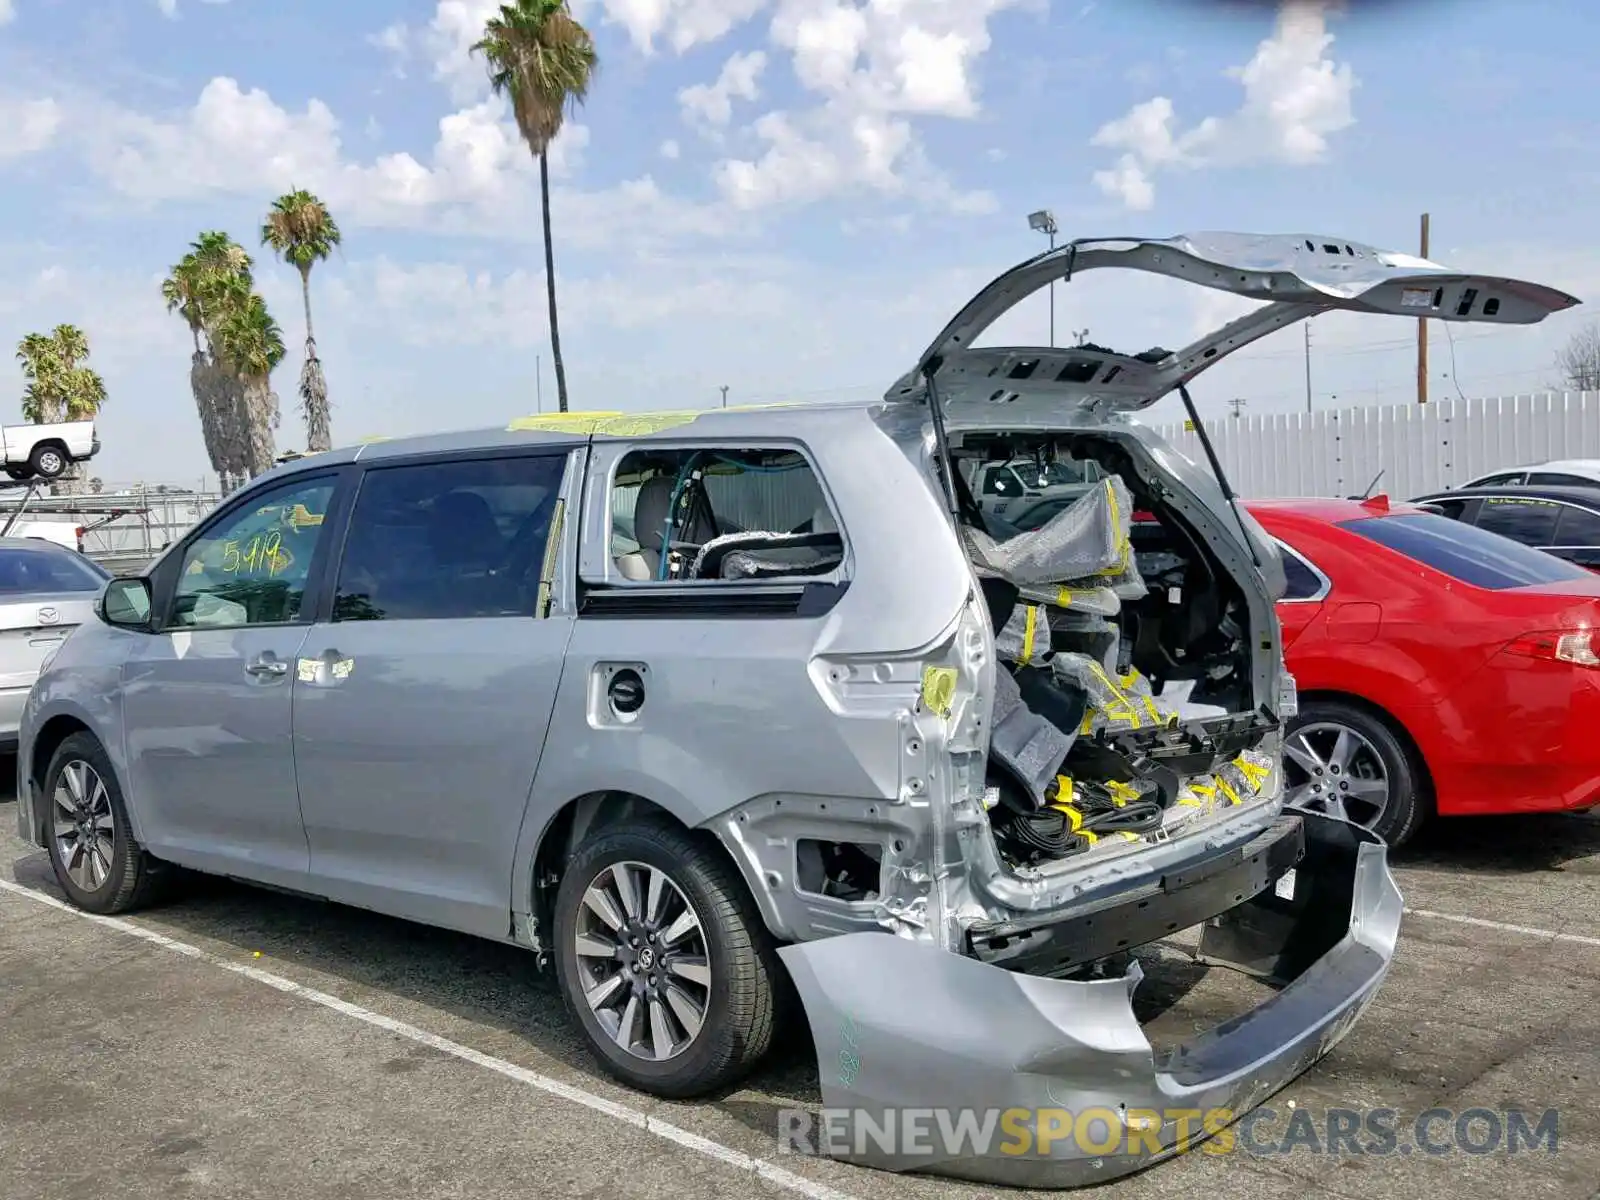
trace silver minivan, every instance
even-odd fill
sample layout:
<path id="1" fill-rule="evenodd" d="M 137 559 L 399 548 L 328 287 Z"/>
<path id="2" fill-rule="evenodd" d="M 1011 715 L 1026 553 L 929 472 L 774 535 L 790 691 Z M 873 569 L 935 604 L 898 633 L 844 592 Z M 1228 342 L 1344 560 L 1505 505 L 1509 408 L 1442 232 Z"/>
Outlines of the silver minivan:
<path id="1" fill-rule="evenodd" d="M 1113 1136 L 936 1150 L 852 1137 L 831 1152 L 869 1165 L 1044 1187 L 1105 1180 L 1179 1150 L 1187 1112 L 1243 1114 L 1336 1044 L 1379 989 L 1394 951 L 1402 907 L 1381 840 L 1350 823 L 1283 810 L 1280 739 L 1295 702 L 1273 610 L 1284 580 L 1273 544 L 1233 499 L 1213 454 L 1199 467 L 1132 418 L 1176 389 L 1202 432 L 1186 385 L 1211 364 L 1285 325 L 1331 309 L 1527 325 L 1577 301 L 1538 285 L 1471 275 L 1335 238 L 1218 235 L 1072 242 L 1011 269 L 978 294 L 879 403 L 527 418 L 495 431 L 373 443 L 284 463 L 229 499 L 138 579 L 116 580 L 42 673 L 21 721 L 19 822 L 75 905 L 120 912 L 153 898 L 177 866 L 297 891 L 527 947 L 554 968 L 567 1003 L 604 1068 L 638 1088 L 678 1098 L 729 1086 L 803 1015 L 816 1046 L 824 1104 L 890 1129 L 904 1110 L 1109 1113 Z M 1263 301 L 1254 311 L 1180 351 L 973 346 L 985 329 L 1027 295 L 1085 270 L 1149 271 Z M 1199 925 L 1199 958 L 1253 974 L 1275 990 L 1254 1010 L 1158 1052 L 1134 1016 L 1141 948 Z M 970 486 L 989 463 L 1074 466 L 1088 488 L 1036 528 L 1010 527 Z"/>

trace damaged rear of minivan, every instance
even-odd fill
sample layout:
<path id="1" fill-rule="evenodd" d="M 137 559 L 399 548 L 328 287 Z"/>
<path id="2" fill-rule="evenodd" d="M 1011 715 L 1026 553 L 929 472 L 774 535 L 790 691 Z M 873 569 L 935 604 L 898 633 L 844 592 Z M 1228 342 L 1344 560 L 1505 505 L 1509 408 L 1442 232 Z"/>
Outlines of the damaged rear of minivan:
<path id="1" fill-rule="evenodd" d="M 897 936 L 851 931 L 782 948 L 816 1041 L 825 1109 L 809 1143 L 814 1150 L 864 1164 L 1025 1186 L 1071 1186 L 1104 1181 L 1169 1155 L 1222 1128 L 1298 1075 L 1343 1036 L 1379 989 L 1393 954 L 1403 907 L 1380 840 L 1356 825 L 1283 808 L 1282 725 L 1296 710 L 1273 608 L 1284 582 L 1275 547 L 1233 497 L 1187 391 L 1190 381 L 1229 353 L 1291 323 L 1330 310 L 1529 325 L 1577 301 L 1542 285 L 1457 273 L 1433 263 L 1332 238 L 1214 234 L 1155 240 L 1080 240 L 1039 256 L 997 278 L 962 310 L 889 394 L 875 419 L 937 494 L 972 572 L 970 595 L 936 654 L 922 657 L 915 703 L 901 719 L 903 779 L 925 818 L 925 835 L 876 880 L 881 923 Z M 1262 301 L 1262 306 L 1182 350 L 974 348 L 974 339 L 1025 297 L 1085 270 L 1116 267 L 1160 274 Z M 1233 968 L 1271 985 L 1263 1003 L 1183 1042 L 1157 1050 L 1133 1010 L 1143 971 L 1135 951 L 1199 925 L 1198 961 Z M 1179 393 L 1207 449 L 1203 468 L 1177 453 L 1133 416 L 1173 391 Z M 828 676 L 844 705 L 849 681 L 838 670 Z"/>

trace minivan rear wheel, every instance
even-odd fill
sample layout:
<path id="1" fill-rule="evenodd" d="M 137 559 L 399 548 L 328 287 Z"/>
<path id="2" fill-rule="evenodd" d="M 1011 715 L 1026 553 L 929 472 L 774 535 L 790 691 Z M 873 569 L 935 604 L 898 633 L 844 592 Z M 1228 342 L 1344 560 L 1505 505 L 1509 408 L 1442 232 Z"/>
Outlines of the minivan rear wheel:
<path id="1" fill-rule="evenodd" d="M 770 938 L 741 880 L 726 859 L 679 828 L 653 823 L 606 828 L 583 843 L 565 870 L 556 897 L 554 931 L 557 974 L 565 1001 L 607 1072 L 631 1086 L 666 1098 L 688 1098 L 726 1087 L 749 1071 L 770 1047 L 779 964 Z"/>
<path id="2" fill-rule="evenodd" d="M 53 755 L 44 777 L 43 802 L 48 814 L 44 823 L 53 873 L 69 900 L 80 909 L 103 915 L 126 912 L 151 902 L 164 879 L 164 865 L 151 858 L 135 840 L 115 772 L 99 740 L 85 731 L 66 737 Z"/>
<path id="3" fill-rule="evenodd" d="M 1425 808 L 1420 795 L 1421 776 L 1410 752 L 1385 721 L 1359 707 L 1335 700 L 1305 701 L 1286 732 L 1284 750 L 1287 806 L 1340 817 L 1375 832 L 1391 847 L 1399 847 L 1411 838 L 1422 823 Z"/>

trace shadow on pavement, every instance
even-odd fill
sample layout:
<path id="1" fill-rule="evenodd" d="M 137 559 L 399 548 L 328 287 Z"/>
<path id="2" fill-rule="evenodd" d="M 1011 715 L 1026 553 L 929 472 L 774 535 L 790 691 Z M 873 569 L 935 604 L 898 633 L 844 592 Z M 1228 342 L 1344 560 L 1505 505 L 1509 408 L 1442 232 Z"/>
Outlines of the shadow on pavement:
<path id="1" fill-rule="evenodd" d="M 1424 826 L 1412 843 L 1393 854 L 1395 865 L 1457 868 L 1466 871 L 1513 875 L 1546 871 L 1569 871 L 1600 875 L 1600 815 L 1546 814 L 1528 815 L 1437 819 Z"/>

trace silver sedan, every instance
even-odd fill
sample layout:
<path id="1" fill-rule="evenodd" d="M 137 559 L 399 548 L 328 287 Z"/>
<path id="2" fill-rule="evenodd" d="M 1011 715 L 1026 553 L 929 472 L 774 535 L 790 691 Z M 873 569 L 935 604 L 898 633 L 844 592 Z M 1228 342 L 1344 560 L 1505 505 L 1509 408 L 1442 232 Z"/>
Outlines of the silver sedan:
<path id="1" fill-rule="evenodd" d="M 111 575 L 95 562 L 70 549 L 36 538 L 0 538 L 0 751 L 8 751 L 16 745 L 19 719 L 29 692 L 48 657 L 78 625 L 93 616 L 93 602 Z"/>

